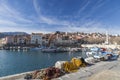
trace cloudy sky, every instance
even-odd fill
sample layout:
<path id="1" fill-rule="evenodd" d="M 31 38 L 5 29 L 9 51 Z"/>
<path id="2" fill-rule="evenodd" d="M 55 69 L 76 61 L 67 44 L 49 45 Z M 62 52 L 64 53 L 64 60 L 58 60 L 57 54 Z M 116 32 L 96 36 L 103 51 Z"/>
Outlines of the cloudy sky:
<path id="1" fill-rule="evenodd" d="M 0 32 L 17 31 L 24 31 L 29 33 L 34 32 L 51 32 L 58 31 L 77 32 L 75 31 L 84 32 L 105 32 L 106 30 L 110 32 L 108 33 L 119 33 L 120 35 L 120 0 L 0 0 Z"/>

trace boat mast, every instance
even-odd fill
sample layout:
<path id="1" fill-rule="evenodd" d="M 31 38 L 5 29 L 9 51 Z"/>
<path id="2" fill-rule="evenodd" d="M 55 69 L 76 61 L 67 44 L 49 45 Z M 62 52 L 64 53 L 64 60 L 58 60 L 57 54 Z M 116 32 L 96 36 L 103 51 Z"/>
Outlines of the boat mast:
<path id="1" fill-rule="evenodd" d="M 106 32 L 106 39 L 105 44 L 109 44 L 109 39 L 108 41 L 109 38 L 107 30 Z"/>

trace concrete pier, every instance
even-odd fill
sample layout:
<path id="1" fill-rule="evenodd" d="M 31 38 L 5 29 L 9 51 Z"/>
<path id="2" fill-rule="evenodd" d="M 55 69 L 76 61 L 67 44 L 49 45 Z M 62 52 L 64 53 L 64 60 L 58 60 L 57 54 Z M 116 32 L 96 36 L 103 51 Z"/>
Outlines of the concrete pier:
<path id="1" fill-rule="evenodd" d="M 33 72 L 34 71 L 29 71 L 31 72 L 28 72 L 16 74 L 3 77 L 0 77 L 0 80 L 25 80 L 24 77 L 25 75 Z"/>
<path id="2" fill-rule="evenodd" d="M 82 68 L 80 68 L 78 72 L 69 74 L 67 74 L 59 78 L 55 79 L 52 80 L 120 80 L 120 58 L 117 59 L 119 60 L 111 61 L 103 61 L 96 63 L 93 65 L 88 67 Z"/>

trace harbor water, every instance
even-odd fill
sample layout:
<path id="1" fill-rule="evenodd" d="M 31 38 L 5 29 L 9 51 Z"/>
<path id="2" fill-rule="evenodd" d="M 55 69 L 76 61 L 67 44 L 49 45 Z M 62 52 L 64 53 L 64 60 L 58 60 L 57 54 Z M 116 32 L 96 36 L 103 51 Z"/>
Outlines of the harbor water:
<path id="1" fill-rule="evenodd" d="M 21 51 L 20 52 L 16 51 L 10 51 L 4 50 L 0 50 L 0 77 L 5 76 L 11 75 L 19 73 L 28 72 L 26 71 L 31 71 L 35 70 L 49 67 L 54 66 L 55 62 L 57 61 L 64 60 L 62 61 L 71 60 L 71 58 L 78 56 L 83 56 L 83 57 L 85 56 L 81 53 L 83 52 L 77 52 L 71 53 L 67 52 L 63 53 L 43 53 L 40 51 L 29 51 L 25 52 Z"/>

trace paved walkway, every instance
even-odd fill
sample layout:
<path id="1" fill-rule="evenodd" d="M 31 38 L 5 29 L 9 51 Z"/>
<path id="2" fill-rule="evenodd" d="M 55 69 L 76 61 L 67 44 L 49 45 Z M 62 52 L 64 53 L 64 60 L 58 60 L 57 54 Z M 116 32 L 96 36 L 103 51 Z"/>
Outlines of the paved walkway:
<path id="1" fill-rule="evenodd" d="M 83 68 L 82 68 L 77 72 L 75 73 L 67 74 L 59 78 L 55 79 L 52 80 L 120 80 L 120 58 L 117 59 L 119 60 L 111 61 L 104 61 L 96 63 L 94 63 L 96 64 L 89 67 Z"/>

